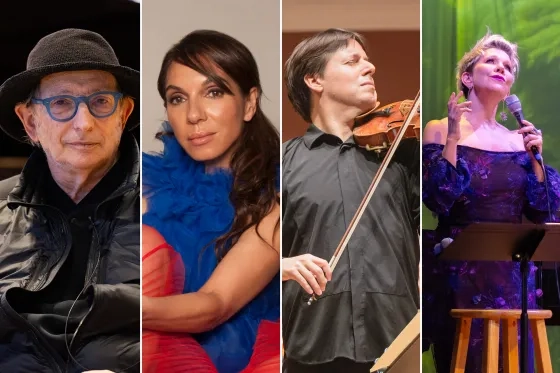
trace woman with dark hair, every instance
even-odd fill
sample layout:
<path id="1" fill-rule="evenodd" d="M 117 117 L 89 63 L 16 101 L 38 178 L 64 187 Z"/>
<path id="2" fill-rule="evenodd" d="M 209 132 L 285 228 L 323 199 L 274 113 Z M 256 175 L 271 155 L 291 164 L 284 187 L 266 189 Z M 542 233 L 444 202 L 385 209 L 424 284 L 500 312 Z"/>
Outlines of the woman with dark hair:
<path id="1" fill-rule="evenodd" d="M 198 30 L 189 34 L 170 49 L 164 58 L 158 80 L 158 90 L 164 102 L 168 119 L 158 137 L 164 142 L 164 153 L 155 155 L 143 154 L 143 186 L 145 201 L 143 251 L 143 362 L 148 371 L 209 371 L 211 365 L 219 372 L 260 371 L 279 371 L 279 265 L 279 134 L 260 108 L 261 88 L 257 65 L 250 51 L 234 38 L 215 31 Z"/>

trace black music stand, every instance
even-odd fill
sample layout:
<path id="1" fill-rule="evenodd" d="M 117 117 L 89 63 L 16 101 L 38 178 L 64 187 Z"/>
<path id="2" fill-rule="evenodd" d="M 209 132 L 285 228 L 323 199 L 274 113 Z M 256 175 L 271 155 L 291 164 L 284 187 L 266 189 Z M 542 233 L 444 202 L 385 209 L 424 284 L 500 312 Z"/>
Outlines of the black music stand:
<path id="1" fill-rule="evenodd" d="M 560 262 L 560 224 L 555 223 L 543 224 L 479 223 L 473 223 L 463 230 L 449 246 L 443 250 L 440 259 L 445 260 L 480 261 L 513 261 L 520 262 L 520 270 L 522 277 L 522 309 L 520 322 L 521 331 L 520 373 L 528 372 L 528 316 L 527 312 L 528 302 L 527 290 L 528 284 L 528 261 Z"/>

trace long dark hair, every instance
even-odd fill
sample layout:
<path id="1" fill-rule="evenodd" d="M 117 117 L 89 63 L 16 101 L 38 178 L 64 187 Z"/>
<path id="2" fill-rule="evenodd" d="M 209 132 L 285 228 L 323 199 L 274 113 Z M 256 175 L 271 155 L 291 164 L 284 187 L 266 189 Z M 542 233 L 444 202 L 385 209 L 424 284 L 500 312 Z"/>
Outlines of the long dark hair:
<path id="1" fill-rule="evenodd" d="M 234 209 L 235 215 L 230 231 L 215 240 L 215 251 L 219 260 L 223 258 L 245 230 L 256 224 L 257 232 L 259 224 L 279 200 L 276 185 L 278 173 L 280 150 L 279 133 L 261 109 L 261 99 L 262 91 L 257 64 L 252 54 L 242 43 L 228 35 L 216 31 L 198 30 L 188 34 L 170 49 L 164 57 L 157 83 L 159 93 L 165 103 L 165 89 L 168 70 L 173 62 L 182 64 L 206 76 L 227 93 L 232 94 L 224 79 L 217 74 L 217 69 L 221 70 L 239 86 L 243 96 L 247 97 L 254 86 L 258 89 L 257 108 L 252 119 L 244 124 L 241 134 L 237 140 L 231 162 L 231 169 L 233 177 L 233 187 L 229 197 Z M 280 225 L 278 219 L 276 226 Z"/>

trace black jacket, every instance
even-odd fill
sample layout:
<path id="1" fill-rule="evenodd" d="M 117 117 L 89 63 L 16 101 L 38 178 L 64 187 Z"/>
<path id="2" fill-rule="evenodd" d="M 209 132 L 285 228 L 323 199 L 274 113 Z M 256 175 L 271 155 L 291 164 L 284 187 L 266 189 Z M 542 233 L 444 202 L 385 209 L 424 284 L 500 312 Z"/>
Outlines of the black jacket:
<path id="1" fill-rule="evenodd" d="M 79 365 L 70 359 L 63 360 L 21 313 L 40 291 L 50 284 L 64 262 L 72 246 L 72 238 L 68 222 L 59 210 L 44 203 L 44 191 L 42 187 L 45 173 L 49 172 L 44 153 L 38 149 L 32 154 L 20 175 L 0 182 L 0 372 L 80 372 L 89 369 L 106 369 L 121 371 L 133 365 L 127 372 L 140 372 L 140 231 L 139 148 L 132 135 L 125 133 L 121 142 L 120 154 L 128 172 L 122 184 L 103 202 L 98 205 L 92 218 L 95 239 L 91 243 L 86 278 L 92 278 L 85 291 L 88 310 L 71 339 L 70 350 Z"/>

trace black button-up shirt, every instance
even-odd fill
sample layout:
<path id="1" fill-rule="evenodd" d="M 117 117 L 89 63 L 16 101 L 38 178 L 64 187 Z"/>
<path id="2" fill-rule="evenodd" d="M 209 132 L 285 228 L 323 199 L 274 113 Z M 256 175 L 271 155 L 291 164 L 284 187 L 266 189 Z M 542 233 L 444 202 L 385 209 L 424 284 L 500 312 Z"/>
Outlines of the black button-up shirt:
<path id="1" fill-rule="evenodd" d="M 309 296 L 296 281 L 283 282 L 283 339 L 287 358 L 306 364 L 328 363 L 339 356 L 359 362 L 371 362 L 380 356 L 418 311 L 419 305 L 418 289 L 420 189 L 420 145 L 416 139 L 406 140 L 401 143 L 367 207 L 323 294 L 312 305 L 307 305 Z M 305 135 L 289 141 L 283 144 L 282 233 L 282 253 L 285 258 L 309 253 L 329 261 L 384 159 L 376 153 L 357 146 L 352 137 L 344 141 L 311 125 Z"/>

